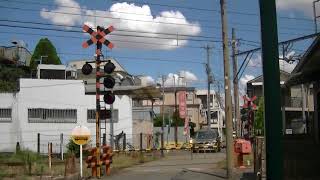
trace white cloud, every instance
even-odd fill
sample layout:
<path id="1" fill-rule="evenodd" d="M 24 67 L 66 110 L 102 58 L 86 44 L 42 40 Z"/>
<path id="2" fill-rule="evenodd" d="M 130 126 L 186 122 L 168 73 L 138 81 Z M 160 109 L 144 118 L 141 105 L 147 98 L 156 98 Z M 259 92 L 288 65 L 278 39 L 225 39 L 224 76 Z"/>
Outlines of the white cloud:
<path id="1" fill-rule="evenodd" d="M 151 85 L 155 84 L 155 80 L 150 76 L 146 76 L 145 79 L 147 85 Z"/>
<path id="2" fill-rule="evenodd" d="M 183 70 L 179 72 L 179 75 L 174 73 L 169 73 L 165 78 L 164 86 L 183 86 L 188 85 L 188 84 L 198 80 L 197 76 L 191 72 L 189 71 L 185 71 Z M 161 84 L 162 82 L 161 78 L 160 78 L 156 81 Z"/>
<path id="3" fill-rule="evenodd" d="M 262 67 L 262 63 L 261 59 L 262 59 L 260 54 L 254 57 L 255 58 L 250 59 L 248 66 L 251 67 Z"/>
<path id="4" fill-rule="evenodd" d="M 245 88 L 246 90 L 246 83 L 251 80 L 255 78 L 254 76 L 249 74 L 246 74 L 240 78 L 239 84 L 239 88 L 240 94 L 246 95 L 244 94 L 246 94 L 245 90 L 246 92 Z"/>
<path id="5" fill-rule="evenodd" d="M 72 6 L 81 8 L 79 4 L 73 0 L 56 0 L 57 9 L 53 10 L 42 9 L 40 13 L 42 17 L 56 24 L 69 25 L 81 24 L 84 23 L 94 27 L 98 25 L 103 25 L 107 26 L 112 25 L 116 28 L 115 32 L 108 35 L 108 39 L 114 42 L 115 46 L 116 47 L 158 49 L 174 49 L 187 44 L 187 40 L 186 37 L 179 37 L 179 34 L 198 35 L 201 30 L 200 26 L 197 22 L 193 23 L 188 21 L 182 13 L 178 11 L 164 11 L 159 13 L 159 15 L 153 16 L 150 7 L 146 5 L 139 6 L 132 3 L 131 4 L 126 2 L 113 4 L 110 8 L 104 11 L 102 10 L 90 10 L 62 7 L 60 6 Z M 129 32 L 130 31 L 134 31 L 151 32 L 156 34 Z M 71 14 L 59 14 L 54 12 L 66 12 Z M 128 43 L 128 41 L 141 42 L 139 43 Z M 140 37 L 138 36 L 149 36 L 153 38 Z M 175 34 L 173 35 L 165 35 L 162 33 L 169 34 Z M 72 14 L 81 14 L 79 15 L 70 15 Z M 122 30 L 126 30 L 128 32 L 120 31 Z M 124 36 L 116 36 L 118 35 L 126 35 Z"/>
<path id="6" fill-rule="evenodd" d="M 297 64 L 298 62 L 296 61 L 292 63 L 289 63 L 283 60 L 279 60 L 279 63 L 280 69 L 289 73 L 291 73 Z"/>
<path id="7" fill-rule="evenodd" d="M 45 8 L 43 8 L 40 12 L 41 17 L 45 19 L 47 19 L 51 21 L 55 24 L 62 25 L 66 25 L 73 26 L 81 22 L 81 12 L 80 5 L 76 2 L 72 0 L 55 0 L 55 4 L 56 3 L 58 8 L 54 10 L 49 10 Z M 64 13 L 69 13 L 67 14 L 62 14 Z M 75 8 L 70 8 L 70 7 L 74 7 Z"/>
<path id="8" fill-rule="evenodd" d="M 313 1 L 315 0 L 277 0 L 277 8 L 280 10 L 293 10 L 301 12 L 308 16 L 313 17 Z M 292 14 L 289 15 L 292 16 Z"/>
<path id="9" fill-rule="evenodd" d="M 283 60 L 280 60 L 284 57 L 281 55 L 279 57 L 279 64 L 280 70 L 287 71 L 285 72 L 291 73 L 293 69 L 294 69 L 297 64 L 297 61 L 293 62 L 294 63 L 289 63 Z M 254 58 L 251 59 L 248 65 L 249 67 L 262 68 L 262 60 L 261 55 L 259 55 Z M 289 59 L 294 56 L 295 52 L 294 51 L 290 51 L 292 52 L 287 53 L 286 58 Z"/>

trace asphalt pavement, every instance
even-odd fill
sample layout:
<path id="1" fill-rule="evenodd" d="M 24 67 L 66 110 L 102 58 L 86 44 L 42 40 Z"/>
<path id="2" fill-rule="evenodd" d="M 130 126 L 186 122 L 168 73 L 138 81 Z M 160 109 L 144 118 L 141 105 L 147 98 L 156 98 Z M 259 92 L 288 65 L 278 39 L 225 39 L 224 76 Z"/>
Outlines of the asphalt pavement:
<path id="1" fill-rule="evenodd" d="M 165 158 L 124 169 L 117 173 L 116 173 L 104 179 L 117 180 L 196 180 L 218 180 L 225 179 L 227 173 L 217 167 L 217 163 L 225 159 L 225 152 L 213 153 L 194 153 L 192 154 L 188 151 L 171 151 L 166 153 Z"/>

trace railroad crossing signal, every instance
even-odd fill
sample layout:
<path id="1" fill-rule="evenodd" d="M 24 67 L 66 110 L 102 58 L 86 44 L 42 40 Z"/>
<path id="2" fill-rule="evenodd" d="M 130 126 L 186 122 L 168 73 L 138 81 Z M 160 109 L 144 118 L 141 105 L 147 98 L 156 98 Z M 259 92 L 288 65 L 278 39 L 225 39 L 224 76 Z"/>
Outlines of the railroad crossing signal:
<path id="1" fill-rule="evenodd" d="M 113 43 L 112 43 L 108 40 L 103 37 L 105 36 L 114 30 L 113 26 L 110 26 L 106 29 L 105 29 L 102 27 L 98 26 L 97 28 L 97 32 L 92 29 L 92 28 L 87 25 L 84 25 L 83 27 L 83 31 L 86 32 L 91 35 L 91 38 L 85 42 L 83 42 L 82 47 L 85 48 L 89 47 L 90 45 L 95 44 L 98 42 L 105 45 L 111 49 L 114 47 Z"/>
<path id="2" fill-rule="evenodd" d="M 245 102 L 243 106 L 241 107 L 246 108 L 251 108 L 256 109 L 257 106 L 252 102 L 254 101 L 258 98 L 255 96 L 251 98 L 246 97 L 248 96 L 243 96 L 243 98 Z"/>

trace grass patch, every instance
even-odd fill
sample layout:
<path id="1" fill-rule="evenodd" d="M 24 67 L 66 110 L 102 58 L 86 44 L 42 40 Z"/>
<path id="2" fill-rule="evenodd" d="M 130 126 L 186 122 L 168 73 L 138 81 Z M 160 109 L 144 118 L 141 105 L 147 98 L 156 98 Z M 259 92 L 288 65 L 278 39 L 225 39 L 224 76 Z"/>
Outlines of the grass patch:
<path id="1" fill-rule="evenodd" d="M 65 170 L 65 166 L 64 161 L 57 158 L 52 158 L 52 167 L 50 171 L 48 164 L 48 160 L 47 156 L 39 156 L 35 153 L 31 155 L 25 152 L 21 154 L 16 154 L 12 153 L 10 154 L 6 154 L 0 153 L 0 179 L 6 178 L 23 179 L 27 179 L 36 176 L 64 176 Z M 122 153 L 115 153 L 113 157 L 113 162 L 111 166 L 111 173 L 113 174 L 122 169 L 125 168 L 143 163 L 158 159 L 159 158 L 149 153 L 145 153 L 141 156 L 139 152 L 131 152 L 126 154 Z M 91 169 L 87 168 L 87 165 L 84 158 L 83 163 L 83 174 L 85 178 L 91 176 Z M 76 167 L 78 173 L 79 171 L 79 158 L 76 161 Z"/>

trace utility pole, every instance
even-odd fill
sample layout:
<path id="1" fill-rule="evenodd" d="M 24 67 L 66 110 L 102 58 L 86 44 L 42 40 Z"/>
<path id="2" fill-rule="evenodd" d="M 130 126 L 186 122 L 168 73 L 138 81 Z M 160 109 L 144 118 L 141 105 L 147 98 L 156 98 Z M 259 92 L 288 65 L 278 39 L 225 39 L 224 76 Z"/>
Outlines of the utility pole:
<path id="1" fill-rule="evenodd" d="M 316 6 L 316 4 L 320 2 L 320 0 L 314 0 L 313 3 L 313 9 L 314 19 L 315 33 L 319 32 L 318 31 L 317 24 L 317 19 L 320 18 L 320 16 L 317 15 Z"/>
<path id="2" fill-rule="evenodd" d="M 223 47 L 224 70 L 225 96 L 225 103 L 226 125 L 226 129 L 227 151 L 227 175 L 229 179 L 233 179 L 233 165 L 234 167 L 233 158 L 233 138 L 232 134 L 233 134 L 232 113 L 232 106 L 230 80 L 230 69 L 229 56 L 228 41 L 227 22 L 227 18 L 225 12 L 226 5 L 225 4 L 225 0 L 220 0 L 221 14 L 222 29 Z"/>
<path id="3" fill-rule="evenodd" d="M 282 141 L 283 137 L 282 126 L 281 105 L 280 82 L 279 62 L 277 22 L 276 5 L 275 0 L 259 0 L 260 10 L 261 38 L 262 51 L 263 77 L 263 87 L 265 107 L 264 113 L 265 119 L 265 135 L 266 169 L 267 179 L 274 180 L 279 180 L 283 179 L 283 145 Z"/>
<path id="4" fill-rule="evenodd" d="M 237 137 L 240 137 L 240 122 L 241 124 L 240 117 L 239 100 L 239 95 L 238 78 L 236 75 L 238 70 L 238 66 L 237 59 L 235 55 L 237 52 L 237 42 L 234 28 L 232 28 L 232 52 L 233 70 L 233 79 L 234 97 L 234 108 L 235 114 L 234 112 L 235 118 L 235 126 L 237 134 Z"/>
<path id="5" fill-rule="evenodd" d="M 164 115 L 164 87 L 165 77 L 166 76 L 162 75 L 162 122 L 161 131 L 162 129 L 161 138 L 161 147 L 165 147 L 164 146 L 163 144 L 164 140 L 164 126 L 165 122 Z M 164 157 L 164 155 L 163 148 L 161 148 L 161 156 Z"/>
<path id="6" fill-rule="evenodd" d="M 175 126 L 174 130 L 175 146 L 179 145 L 178 144 L 178 124 L 177 120 L 178 122 L 178 117 L 177 104 L 176 89 L 175 77 L 173 74 L 174 82 L 174 90 L 175 106 L 175 111 L 174 109 L 175 117 L 174 115 L 175 119 Z"/>
<path id="7" fill-rule="evenodd" d="M 213 81 L 212 73 L 210 65 L 210 55 L 212 47 L 211 48 L 208 44 L 205 48 L 207 53 L 207 61 L 206 65 L 207 81 L 207 89 L 208 87 L 207 92 L 207 118 L 208 132 L 211 128 L 211 115 L 210 98 L 211 100 L 210 96 L 211 92 L 210 94 L 210 85 Z"/>

